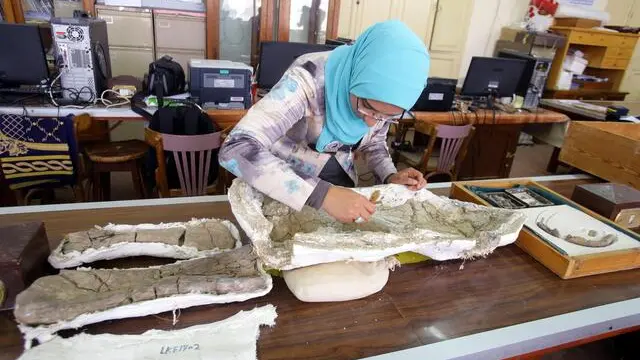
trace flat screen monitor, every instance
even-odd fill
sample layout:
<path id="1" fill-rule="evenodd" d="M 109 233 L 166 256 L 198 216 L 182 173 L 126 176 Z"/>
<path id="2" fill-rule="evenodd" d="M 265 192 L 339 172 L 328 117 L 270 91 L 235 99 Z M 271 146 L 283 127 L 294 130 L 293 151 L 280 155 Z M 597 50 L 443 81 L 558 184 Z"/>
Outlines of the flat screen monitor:
<path id="1" fill-rule="evenodd" d="M 0 86 L 7 87 L 25 85 L 39 85 L 43 80 L 47 80 L 49 76 L 42 36 L 42 31 L 37 25 L 19 24 L 0 23 Z"/>
<path id="2" fill-rule="evenodd" d="M 527 62 L 525 60 L 501 58 L 479 57 L 473 57 L 466 76 L 461 93 L 462 96 L 485 96 L 508 97 L 512 96 L 516 92 L 524 71 Z"/>
<path id="3" fill-rule="evenodd" d="M 308 53 L 329 51 L 334 49 L 336 45 L 312 44 L 288 42 L 261 42 L 260 56 L 257 77 L 258 87 L 264 89 L 271 89 L 281 78 L 292 63 L 300 56 Z"/>

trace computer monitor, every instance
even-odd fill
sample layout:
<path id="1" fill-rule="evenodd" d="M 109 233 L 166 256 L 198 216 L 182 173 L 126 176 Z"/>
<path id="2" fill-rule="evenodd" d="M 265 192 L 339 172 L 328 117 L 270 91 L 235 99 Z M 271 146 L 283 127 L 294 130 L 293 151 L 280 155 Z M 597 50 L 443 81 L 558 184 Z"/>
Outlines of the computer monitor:
<path id="1" fill-rule="evenodd" d="M 513 59 L 482 57 L 473 57 L 466 76 L 461 93 L 462 96 L 471 96 L 476 97 L 480 96 L 495 97 L 510 97 L 515 93 L 522 77 L 527 62 L 523 60 Z"/>
<path id="2" fill-rule="evenodd" d="M 37 25 L 19 24 L 0 23 L 0 87 L 10 87 L 24 85 L 38 85 L 49 78 L 49 73 L 46 60 L 46 53 L 44 48 L 41 29 Z"/>
<path id="3" fill-rule="evenodd" d="M 259 64 L 257 74 L 258 87 L 262 89 L 271 89 L 281 78 L 292 63 L 300 56 L 308 53 L 329 51 L 337 47 L 333 45 L 300 43 L 288 42 L 262 42 L 261 46 Z"/>

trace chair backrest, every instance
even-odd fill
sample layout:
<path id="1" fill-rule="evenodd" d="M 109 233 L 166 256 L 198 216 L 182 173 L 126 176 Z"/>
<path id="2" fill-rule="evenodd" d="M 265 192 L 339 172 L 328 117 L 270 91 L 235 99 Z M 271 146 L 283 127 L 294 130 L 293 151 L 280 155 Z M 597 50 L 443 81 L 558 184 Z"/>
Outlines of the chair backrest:
<path id="1" fill-rule="evenodd" d="M 441 172 L 447 172 L 451 171 L 455 164 L 458 155 L 465 140 L 470 133 L 473 125 L 458 126 L 438 125 L 437 128 L 437 133 L 436 137 L 441 138 L 442 142 L 440 151 L 440 155 L 437 162 L 436 171 Z"/>
<path id="2" fill-rule="evenodd" d="M 172 152 L 175 160 L 178 175 L 182 191 L 185 196 L 191 196 L 204 195 L 206 192 L 207 183 L 209 176 L 212 152 L 220 147 L 222 142 L 221 137 L 222 131 L 213 133 L 200 135 L 183 135 L 161 134 L 162 138 L 163 150 Z"/>

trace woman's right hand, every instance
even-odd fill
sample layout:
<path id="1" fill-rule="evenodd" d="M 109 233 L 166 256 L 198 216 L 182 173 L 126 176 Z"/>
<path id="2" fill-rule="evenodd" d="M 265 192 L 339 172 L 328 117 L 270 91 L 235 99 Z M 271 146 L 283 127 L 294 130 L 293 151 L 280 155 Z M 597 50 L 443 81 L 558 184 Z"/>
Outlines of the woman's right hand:
<path id="1" fill-rule="evenodd" d="M 322 207 L 327 213 L 339 221 L 345 223 L 351 223 L 360 218 L 367 222 L 376 209 L 376 205 L 368 200 L 367 198 L 347 188 L 336 186 L 331 186 L 324 200 Z"/>

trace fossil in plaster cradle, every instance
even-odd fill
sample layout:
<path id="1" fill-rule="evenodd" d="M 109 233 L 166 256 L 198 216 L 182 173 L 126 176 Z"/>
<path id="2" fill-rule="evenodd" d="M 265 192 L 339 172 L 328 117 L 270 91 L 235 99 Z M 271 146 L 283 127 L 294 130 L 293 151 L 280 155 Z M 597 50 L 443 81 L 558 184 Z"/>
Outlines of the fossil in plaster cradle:
<path id="1" fill-rule="evenodd" d="M 340 224 L 324 212 L 306 206 L 298 212 L 276 201 L 266 197 L 243 181 L 236 179 L 229 191 L 229 199 L 234 215 L 251 240 L 260 258 L 270 267 L 287 270 L 316 264 L 347 260 L 364 261 L 378 261 L 388 256 L 407 251 L 417 252 L 436 260 L 448 260 L 458 258 L 472 258 L 489 254 L 497 247 L 515 242 L 525 220 L 525 216 L 510 210 L 487 207 L 437 196 L 425 189 L 414 192 L 401 185 L 388 185 L 353 189 L 368 198 L 377 190 L 381 195 L 376 212 L 367 224 Z"/>
<path id="2" fill-rule="evenodd" d="M 214 254 L 241 246 L 239 233 L 236 227 L 229 221 L 216 219 L 194 219 L 188 222 L 178 223 L 127 225 L 118 225 L 110 224 L 104 227 L 100 227 L 68 234 L 48 258 L 51 265 L 58 269 L 78 266 L 100 260 L 106 260 L 134 256 L 148 256 L 165 257 L 179 259 L 187 259 Z"/>
<path id="3" fill-rule="evenodd" d="M 163 266 L 129 269 L 99 269 L 81 268 L 77 270 L 62 270 L 59 275 L 41 277 L 17 296 L 14 314 L 27 343 L 32 339 L 47 341 L 53 333 L 63 329 L 78 328 L 82 326 L 107 320 L 149 315 L 194 306 L 242 301 L 267 294 L 272 289 L 272 278 L 262 270 L 262 266 L 251 246 L 242 247 L 207 257 L 181 261 Z"/>

